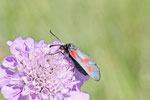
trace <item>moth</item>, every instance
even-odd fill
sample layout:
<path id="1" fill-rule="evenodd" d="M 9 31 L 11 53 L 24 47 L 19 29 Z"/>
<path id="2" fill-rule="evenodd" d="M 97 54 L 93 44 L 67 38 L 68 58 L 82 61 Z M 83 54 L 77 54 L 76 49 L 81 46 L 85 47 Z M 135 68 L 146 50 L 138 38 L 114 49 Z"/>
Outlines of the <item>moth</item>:
<path id="1" fill-rule="evenodd" d="M 98 81 L 100 80 L 100 70 L 96 63 L 92 60 L 85 54 L 81 51 L 74 45 L 71 43 L 66 43 L 68 44 L 60 45 L 52 45 L 49 47 L 56 46 L 60 46 L 59 48 L 60 50 L 64 50 L 64 55 L 66 52 L 73 61 L 74 61 L 75 65 L 79 72 L 85 75 L 88 75 L 95 80 Z M 50 29 L 50 33 L 56 38 L 60 41 L 61 41 L 54 33 L 53 34 L 51 30 Z"/>

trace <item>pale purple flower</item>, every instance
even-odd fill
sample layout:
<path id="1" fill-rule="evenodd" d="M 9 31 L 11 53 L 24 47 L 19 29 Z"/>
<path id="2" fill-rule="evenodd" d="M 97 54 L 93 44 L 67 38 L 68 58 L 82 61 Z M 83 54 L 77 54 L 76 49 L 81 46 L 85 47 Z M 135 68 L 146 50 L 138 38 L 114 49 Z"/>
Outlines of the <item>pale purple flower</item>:
<path id="1" fill-rule="evenodd" d="M 4 97 L 8 100 L 28 100 L 41 100 L 89 100 L 89 94 L 80 91 L 80 87 L 82 86 L 84 82 L 88 80 L 89 76 L 85 76 L 82 74 L 75 68 L 74 63 L 68 56 L 68 54 L 64 55 L 61 53 L 55 53 L 59 51 L 59 46 L 54 46 L 50 48 L 49 46 L 51 45 L 58 44 L 63 44 L 62 42 L 56 41 L 51 44 L 45 44 L 43 40 L 37 43 L 32 39 L 28 37 L 25 41 L 21 39 L 23 38 L 19 37 L 17 39 L 12 42 L 13 41 L 8 41 L 7 43 L 10 47 L 10 51 L 12 54 L 12 56 L 9 56 L 4 59 L 1 66 L 0 67 L 0 85 L 1 91 Z"/>

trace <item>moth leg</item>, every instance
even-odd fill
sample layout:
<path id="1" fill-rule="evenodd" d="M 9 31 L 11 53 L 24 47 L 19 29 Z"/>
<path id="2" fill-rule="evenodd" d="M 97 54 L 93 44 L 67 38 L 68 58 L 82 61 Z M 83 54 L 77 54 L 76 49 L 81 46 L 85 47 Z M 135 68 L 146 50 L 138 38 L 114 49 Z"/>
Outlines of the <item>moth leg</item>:
<path id="1" fill-rule="evenodd" d="M 64 52 L 60 51 L 57 52 L 48 54 L 50 55 L 59 54 L 57 53 L 62 53 L 64 56 Z"/>
<path id="2" fill-rule="evenodd" d="M 60 51 L 59 51 L 55 53 L 51 53 L 48 55 L 52 55 L 60 53 Z"/>
<path id="3" fill-rule="evenodd" d="M 62 46 L 59 44 L 55 44 L 57 45 L 50 45 L 49 48 L 53 47 L 54 46 Z"/>

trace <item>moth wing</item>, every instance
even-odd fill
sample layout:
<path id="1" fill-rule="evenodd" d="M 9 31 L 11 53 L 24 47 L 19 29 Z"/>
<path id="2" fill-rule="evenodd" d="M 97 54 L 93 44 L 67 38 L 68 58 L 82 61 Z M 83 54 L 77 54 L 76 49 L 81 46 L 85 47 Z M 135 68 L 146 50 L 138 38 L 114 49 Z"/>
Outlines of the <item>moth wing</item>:
<path id="1" fill-rule="evenodd" d="M 72 57 L 84 70 L 89 76 L 98 81 L 100 80 L 100 70 L 96 63 L 92 60 L 86 55 L 78 49 L 77 48 L 75 49 L 69 49 L 69 52 Z"/>

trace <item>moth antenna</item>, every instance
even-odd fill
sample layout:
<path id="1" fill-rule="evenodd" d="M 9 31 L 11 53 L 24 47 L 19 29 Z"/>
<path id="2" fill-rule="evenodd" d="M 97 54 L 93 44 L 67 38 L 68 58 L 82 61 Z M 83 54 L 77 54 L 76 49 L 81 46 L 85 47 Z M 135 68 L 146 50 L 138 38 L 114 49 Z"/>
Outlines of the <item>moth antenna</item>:
<path id="1" fill-rule="evenodd" d="M 61 42 L 61 41 L 50 29 L 50 33 Z"/>

